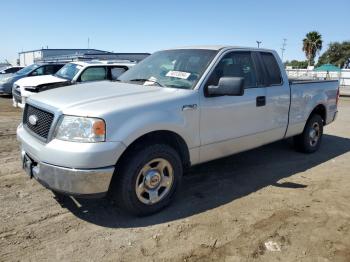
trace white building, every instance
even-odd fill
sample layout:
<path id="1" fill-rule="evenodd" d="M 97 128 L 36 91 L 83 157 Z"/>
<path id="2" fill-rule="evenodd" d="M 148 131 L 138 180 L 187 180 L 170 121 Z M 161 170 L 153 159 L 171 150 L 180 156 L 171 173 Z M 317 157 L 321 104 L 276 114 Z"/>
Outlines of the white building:
<path id="1" fill-rule="evenodd" d="M 92 53 L 97 54 L 102 53 L 106 53 L 106 51 L 99 50 L 93 49 L 37 49 L 39 50 L 24 51 L 20 52 L 19 55 L 19 65 L 22 66 L 27 66 L 41 60 L 46 59 L 50 57 L 56 56 L 73 55 L 85 54 Z"/>

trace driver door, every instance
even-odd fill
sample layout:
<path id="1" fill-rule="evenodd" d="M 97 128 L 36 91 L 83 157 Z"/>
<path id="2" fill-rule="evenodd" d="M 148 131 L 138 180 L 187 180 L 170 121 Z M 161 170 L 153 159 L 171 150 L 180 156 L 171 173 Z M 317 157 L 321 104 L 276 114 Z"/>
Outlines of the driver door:
<path id="1" fill-rule="evenodd" d="M 203 162 L 228 155 L 255 147 L 265 143 L 269 139 L 265 133 L 269 128 L 267 124 L 266 94 L 267 90 L 260 83 L 260 77 L 257 70 L 257 61 L 251 52 L 232 51 L 225 54 L 217 64 L 211 73 L 204 87 L 203 94 L 200 99 L 200 138 L 201 142 L 200 155 L 200 162 Z M 209 96 L 206 91 L 208 85 L 218 85 L 219 79 L 223 77 L 243 77 L 245 90 L 243 96 Z"/>

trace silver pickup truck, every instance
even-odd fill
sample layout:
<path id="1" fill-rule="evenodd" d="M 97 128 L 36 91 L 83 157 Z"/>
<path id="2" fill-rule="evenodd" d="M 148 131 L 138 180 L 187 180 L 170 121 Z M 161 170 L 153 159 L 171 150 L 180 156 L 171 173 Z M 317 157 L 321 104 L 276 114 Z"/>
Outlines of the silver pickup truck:
<path id="1" fill-rule="evenodd" d="M 290 81 L 276 52 L 271 50 L 224 46 L 200 46 L 159 51 L 150 56 L 119 77 L 117 82 L 100 82 L 56 89 L 34 95 L 28 99 L 23 115 L 23 122 L 16 131 L 21 147 L 23 166 L 29 176 L 34 178 L 51 190 L 78 197 L 95 197 L 112 196 L 125 209 L 137 215 L 147 215 L 158 211 L 169 204 L 180 186 L 184 168 L 254 148 L 293 136 L 297 149 L 306 153 L 313 153 L 320 147 L 324 126 L 335 120 L 339 93 L 337 81 Z"/>

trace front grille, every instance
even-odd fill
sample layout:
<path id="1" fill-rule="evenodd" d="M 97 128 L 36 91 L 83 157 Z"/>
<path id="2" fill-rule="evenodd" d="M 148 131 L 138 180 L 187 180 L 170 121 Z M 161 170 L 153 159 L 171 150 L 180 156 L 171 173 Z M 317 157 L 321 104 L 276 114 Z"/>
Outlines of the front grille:
<path id="1" fill-rule="evenodd" d="M 54 114 L 35 107 L 28 104 L 27 103 L 24 110 L 23 119 L 23 124 L 30 130 L 39 136 L 45 139 L 45 141 L 48 137 L 49 132 L 54 118 Z M 35 125 L 31 124 L 29 121 L 30 116 L 35 116 L 37 120 Z"/>

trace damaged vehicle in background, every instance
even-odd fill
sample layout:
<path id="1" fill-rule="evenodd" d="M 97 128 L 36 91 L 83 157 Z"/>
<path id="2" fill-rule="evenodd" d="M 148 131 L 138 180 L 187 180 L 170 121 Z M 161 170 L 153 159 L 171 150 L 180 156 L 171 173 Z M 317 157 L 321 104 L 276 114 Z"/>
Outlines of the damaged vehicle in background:
<path id="1" fill-rule="evenodd" d="M 27 77 L 30 77 L 42 75 L 48 75 L 56 73 L 57 71 L 63 67 L 65 63 L 36 63 L 23 68 L 12 75 L 9 76 L 2 79 L 0 79 L 0 93 L 3 93 L 11 95 L 12 93 L 12 88 L 14 83 L 20 79 Z"/>
<path id="2" fill-rule="evenodd" d="M 54 75 L 49 75 L 25 78 L 21 79 L 14 83 L 12 91 L 13 99 L 13 106 L 23 108 L 28 97 L 33 94 L 56 88 L 66 86 L 93 81 L 112 80 L 116 80 L 119 76 L 130 68 L 136 64 L 134 62 L 126 61 L 113 62 L 105 61 L 89 61 L 87 62 L 74 62 L 68 63 L 63 67 Z"/>

